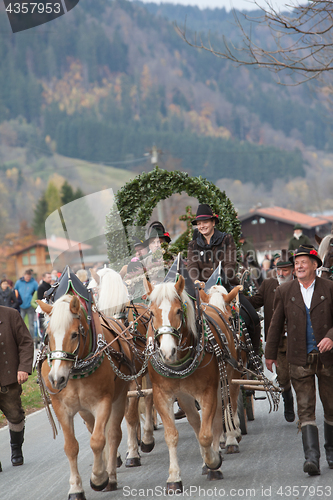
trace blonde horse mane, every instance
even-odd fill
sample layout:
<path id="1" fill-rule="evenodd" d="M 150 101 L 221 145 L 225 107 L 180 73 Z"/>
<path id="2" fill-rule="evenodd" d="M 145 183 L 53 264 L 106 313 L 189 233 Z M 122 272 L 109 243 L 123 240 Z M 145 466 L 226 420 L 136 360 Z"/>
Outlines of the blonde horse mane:
<path id="1" fill-rule="evenodd" d="M 69 328 L 73 321 L 73 315 L 71 311 L 69 306 L 73 296 L 69 295 L 64 295 L 57 300 L 53 305 L 52 309 L 52 313 L 48 316 L 50 329 L 53 332 L 63 331 L 64 333 Z"/>
<path id="2" fill-rule="evenodd" d="M 223 286 L 219 285 L 215 285 L 210 288 L 208 295 L 209 295 L 209 304 L 218 308 L 224 313 L 227 313 L 226 304 L 223 295 L 228 295 L 227 291 Z"/>
<path id="3" fill-rule="evenodd" d="M 156 285 L 149 297 L 150 301 L 156 303 L 157 307 L 161 304 L 164 299 L 170 302 L 172 302 L 179 297 L 176 291 L 175 287 L 173 283 L 161 283 Z M 195 313 L 193 303 L 188 294 L 184 290 L 180 297 L 182 301 L 186 308 L 186 320 L 187 326 L 196 337 L 197 335 L 195 317 Z"/>
<path id="4" fill-rule="evenodd" d="M 104 268 L 98 272 L 100 279 L 98 307 L 106 316 L 113 316 L 124 311 L 129 299 L 127 289 L 119 273 L 109 268 Z"/>

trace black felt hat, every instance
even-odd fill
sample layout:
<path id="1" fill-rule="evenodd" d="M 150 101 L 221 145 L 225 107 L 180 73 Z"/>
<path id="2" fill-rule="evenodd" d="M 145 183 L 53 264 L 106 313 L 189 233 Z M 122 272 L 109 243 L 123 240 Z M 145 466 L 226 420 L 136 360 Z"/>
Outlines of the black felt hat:
<path id="1" fill-rule="evenodd" d="M 277 268 L 286 267 L 290 267 L 294 266 L 294 263 L 292 259 L 292 253 L 289 251 L 285 249 L 282 249 L 281 252 L 280 258 L 275 265 Z"/>
<path id="2" fill-rule="evenodd" d="M 153 221 L 148 228 L 147 233 L 146 240 L 149 244 L 150 239 L 161 238 L 162 238 L 168 243 L 172 242 L 169 234 L 165 229 L 162 223 L 158 221 Z"/>
<path id="3" fill-rule="evenodd" d="M 135 236 L 133 238 L 133 245 L 135 250 L 137 248 L 135 247 L 142 246 L 144 248 L 148 246 L 149 241 L 143 239 Z"/>
<path id="4" fill-rule="evenodd" d="M 196 225 L 199 221 L 203 221 L 207 220 L 214 219 L 218 222 L 218 215 L 213 213 L 213 212 L 211 208 L 208 204 L 200 204 L 198 207 L 195 219 L 191 221 L 192 225 Z"/>
<path id="5" fill-rule="evenodd" d="M 315 249 L 312 245 L 299 245 L 301 246 L 297 249 L 296 249 L 294 254 L 292 258 L 293 263 L 294 262 L 296 257 L 304 255 L 309 257 L 317 261 L 318 265 L 318 267 L 322 267 L 322 262 L 318 255 L 317 251 Z"/>

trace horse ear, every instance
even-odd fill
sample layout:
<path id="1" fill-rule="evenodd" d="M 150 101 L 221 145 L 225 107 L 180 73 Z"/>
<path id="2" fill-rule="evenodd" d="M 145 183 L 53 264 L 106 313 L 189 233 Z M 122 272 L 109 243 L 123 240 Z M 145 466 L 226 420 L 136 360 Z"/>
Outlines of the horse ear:
<path id="1" fill-rule="evenodd" d="M 180 274 L 177 283 L 176 281 L 175 287 L 177 294 L 180 296 L 184 290 L 185 286 L 185 280 L 183 276 L 181 275 Z"/>
<path id="2" fill-rule="evenodd" d="M 50 304 L 48 304 L 40 300 L 36 300 L 36 302 L 41 308 L 43 312 L 49 315 L 51 313 L 52 309 L 53 306 Z"/>
<path id="3" fill-rule="evenodd" d="M 70 303 L 70 309 L 71 313 L 76 315 L 79 313 L 80 309 L 80 302 L 78 298 L 79 297 L 73 296 Z"/>
<path id="4" fill-rule="evenodd" d="M 320 238 L 316 233 L 315 235 L 315 239 L 318 245 L 320 245 L 320 244 L 322 240 L 321 236 Z"/>
<path id="5" fill-rule="evenodd" d="M 144 287 L 146 291 L 146 294 L 149 296 L 152 292 L 154 289 L 153 285 L 147 280 L 146 276 L 144 276 L 143 283 L 144 283 Z"/>
<path id="6" fill-rule="evenodd" d="M 228 295 L 225 295 L 223 294 L 224 301 L 228 304 L 234 300 L 237 295 L 243 288 L 243 286 L 239 285 L 237 285 L 232 289 Z"/>
<path id="7" fill-rule="evenodd" d="M 89 270 L 91 274 L 91 275 L 96 282 L 99 287 L 100 283 L 100 277 L 94 269 L 90 268 Z"/>
<path id="8" fill-rule="evenodd" d="M 206 292 L 202 289 L 201 288 L 199 292 L 200 298 L 200 300 L 205 303 L 209 303 L 209 295 L 205 293 Z"/>

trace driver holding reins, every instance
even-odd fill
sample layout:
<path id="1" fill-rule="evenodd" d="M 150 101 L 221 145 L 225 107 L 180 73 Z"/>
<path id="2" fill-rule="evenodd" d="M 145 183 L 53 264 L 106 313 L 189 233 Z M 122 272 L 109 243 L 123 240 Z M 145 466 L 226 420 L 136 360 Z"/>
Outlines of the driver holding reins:
<path id="1" fill-rule="evenodd" d="M 193 240 L 189 243 L 188 248 L 187 266 L 190 277 L 194 282 L 199 281 L 206 282 L 221 262 L 223 270 L 228 281 L 227 286 L 239 284 L 235 271 L 237 264 L 237 249 L 232 234 L 219 231 L 215 226 L 219 220 L 218 215 L 213 213 L 211 207 L 207 204 L 199 204 L 197 211 L 196 216 L 192 223 L 198 229 L 194 233 Z M 255 310 L 243 294 L 239 295 L 242 308 L 241 314 L 245 322 L 252 341 L 254 352 L 259 353 L 260 337 L 260 320 Z"/>

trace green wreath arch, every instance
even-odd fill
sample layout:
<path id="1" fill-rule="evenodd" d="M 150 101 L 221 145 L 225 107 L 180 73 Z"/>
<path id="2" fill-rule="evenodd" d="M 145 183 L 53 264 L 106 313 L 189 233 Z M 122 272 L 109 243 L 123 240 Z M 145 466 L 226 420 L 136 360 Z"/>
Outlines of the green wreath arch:
<path id="1" fill-rule="evenodd" d="M 208 203 L 214 212 L 219 215 L 218 229 L 232 234 L 238 247 L 241 225 L 232 203 L 225 193 L 211 182 L 202 177 L 191 177 L 188 173 L 179 171 L 169 171 L 155 167 L 151 172 L 138 175 L 131 181 L 127 183 L 119 190 L 115 196 L 116 205 L 111 210 L 107 217 L 106 232 L 107 251 L 110 262 L 118 268 L 124 263 L 124 245 L 130 248 L 128 228 L 133 226 L 144 227 L 149 221 L 153 211 L 158 202 L 168 198 L 173 194 L 185 192 L 191 197 L 197 198 L 200 203 Z M 182 235 L 170 247 L 171 255 L 187 249 L 187 238 Z M 116 226 L 120 224 L 125 228 L 126 243 L 121 236 L 122 228 Z M 120 216 L 121 222 L 116 215 L 117 211 Z"/>

